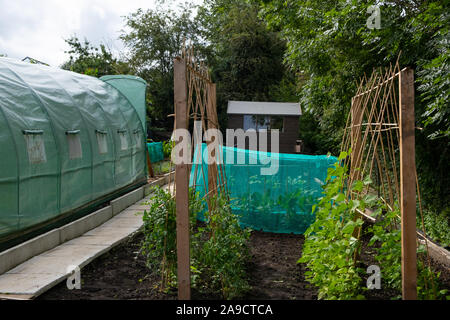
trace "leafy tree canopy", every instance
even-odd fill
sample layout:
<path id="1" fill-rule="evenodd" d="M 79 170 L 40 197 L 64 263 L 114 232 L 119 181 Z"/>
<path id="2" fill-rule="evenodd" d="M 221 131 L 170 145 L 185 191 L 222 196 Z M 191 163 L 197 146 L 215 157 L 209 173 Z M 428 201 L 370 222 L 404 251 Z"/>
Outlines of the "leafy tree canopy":
<path id="1" fill-rule="evenodd" d="M 258 0 L 262 7 L 261 13 L 272 30 L 278 30 L 287 42 L 286 62 L 291 68 L 304 76 L 304 81 L 299 88 L 300 100 L 303 108 L 308 114 L 301 119 L 300 135 L 321 154 L 328 151 L 337 152 L 350 105 L 351 98 L 356 89 L 356 81 L 376 68 L 394 64 L 401 51 L 400 64 L 403 67 L 409 66 L 415 69 L 416 83 L 416 118 L 418 127 L 424 127 L 423 131 L 416 132 L 416 152 L 422 187 L 429 203 L 441 209 L 447 207 L 450 197 L 448 187 L 450 182 L 446 173 L 450 160 L 449 149 L 450 109 L 448 105 L 450 89 L 449 66 L 449 3 L 444 1 L 406 0 L 364 1 L 328 0 L 301 1 L 291 0 Z M 366 22 L 370 15 L 368 8 L 373 5 L 378 5 L 381 13 L 381 29 L 372 29 L 367 27 Z M 311 127 L 311 121 L 303 121 L 309 118 L 317 124 Z"/>
<path id="2" fill-rule="evenodd" d="M 83 43 L 78 37 L 73 36 L 70 38 L 64 40 L 69 45 L 70 49 L 66 51 L 70 56 L 69 60 L 62 65 L 61 68 L 67 70 L 97 77 L 100 77 L 105 75 L 120 74 L 126 74 L 130 73 L 130 69 L 126 63 L 115 58 L 109 49 L 103 44 L 98 47 L 93 46 L 86 38 Z"/>
<path id="3" fill-rule="evenodd" d="M 199 19 L 202 24 L 203 36 L 207 39 L 210 53 L 208 62 L 212 69 L 213 80 L 217 83 L 218 109 L 222 124 L 225 125 L 226 115 L 226 108 L 228 100 L 271 101 L 296 101 L 295 90 L 295 75 L 283 65 L 283 57 L 286 47 L 285 41 L 281 39 L 278 33 L 268 29 L 265 21 L 258 14 L 261 7 L 255 2 L 232 0 L 209 0 L 199 11 Z"/>
<path id="4" fill-rule="evenodd" d="M 194 6 L 186 4 L 180 14 L 170 9 L 150 10 L 144 11 L 140 9 L 126 17 L 125 21 L 129 31 L 123 31 L 121 37 L 129 51 L 128 61 L 134 72 L 149 83 L 148 106 L 149 115 L 154 126 L 171 130 L 173 126 L 173 119 L 166 117 L 173 113 L 173 60 L 178 55 L 185 40 L 190 40 L 198 47 L 202 47 L 199 35 L 198 24 L 194 22 L 193 10 Z"/>

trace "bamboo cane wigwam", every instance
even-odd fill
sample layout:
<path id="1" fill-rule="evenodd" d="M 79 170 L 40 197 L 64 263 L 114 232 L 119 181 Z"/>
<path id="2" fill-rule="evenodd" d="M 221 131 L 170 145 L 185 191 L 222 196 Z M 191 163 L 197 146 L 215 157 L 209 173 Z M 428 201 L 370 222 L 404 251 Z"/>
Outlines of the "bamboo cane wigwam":
<path id="1" fill-rule="evenodd" d="M 201 122 L 203 137 L 208 129 L 215 129 L 219 130 L 216 99 L 216 85 L 212 82 L 207 65 L 196 57 L 192 44 L 190 47 L 183 46 L 182 51 L 182 59 L 186 64 L 187 104 L 188 126 L 192 128 L 196 122 Z M 215 196 L 220 192 L 227 192 L 226 174 L 222 164 L 221 154 L 214 154 L 215 160 L 212 164 L 208 166 L 207 181 L 203 178 L 203 188 L 208 191 L 205 196 L 208 200 L 210 197 Z M 192 134 L 192 160 L 195 152 L 201 152 L 201 146 L 194 143 L 195 136 Z M 197 181 L 198 170 L 202 170 L 202 176 L 205 177 L 203 170 L 203 166 L 197 165 L 191 173 L 194 177 L 193 181 Z M 196 142 L 201 145 L 201 140 Z M 195 188 L 195 185 L 190 186 Z M 191 132 L 196 130 L 190 130 Z"/>
<path id="2" fill-rule="evenodd" d="M 406 145 L 414 151 L 414 87 L 412 70 L 407 68 L 400 70 L 398 62 L 385 70 L 374 70 L 369 78 L 365 76 L 361 79 L 356 93 L 351 102 L 351 108 L 349 113 L 340 151 L 351 152 L 342 162 L 344 166 L 349 168 L 347 183 L 348 188 L 347 194 L 350 199 L 359 199 L 368 194 L 377 195 L 391 211 L 397 206 L 401 207 L 402 217 L 402 275 L 405 279 L 403 259 L 406 251 L 404 236 L 406 237 L 404 226 L 409 223 L 409 254 L 415 267 L 416 234 L 415 221 L 416 191 L 419 211 L 421 215 L 423 232 L 426 236 L 423 220 L 420 192 L 414 158 L 414 153 L 406 156 L 409 160 L 404 162 Z M 372 181 L 361 191 L 352 191 L 350 187 L 358 180 L 368 179 Z M 415 299 L 416 295 L 415 290 L 407 290 L 403 280 L 403 297 Z M 405 119 L 402 120 L 402 111 L 409 117 L 409 131 L 404 131 Z M 406 221 L 405 204 L 408 198 L 409 213 L 410 221 Z M 425 242 L 429 267 L 430 261 L 428 250 L 428 244 L 425 237 Z M 413 278 L 410 282 L 415 284 L 416 272 L 414 269 Z M 410 187 L 405 186 L 405 180 L 409 180 Z M 413 193 L 405 196 L 406 189 Z M 404 179 L 407 174 L 413 179 Z M 412 220 L 415 226 L 410 226 Z M 363 212 L 359 212 L 363 215 L 368 215 Z M 403 147 L 403 159 L 401 153 Z M 409 166 L 404 165 L 409 162 Z"/>

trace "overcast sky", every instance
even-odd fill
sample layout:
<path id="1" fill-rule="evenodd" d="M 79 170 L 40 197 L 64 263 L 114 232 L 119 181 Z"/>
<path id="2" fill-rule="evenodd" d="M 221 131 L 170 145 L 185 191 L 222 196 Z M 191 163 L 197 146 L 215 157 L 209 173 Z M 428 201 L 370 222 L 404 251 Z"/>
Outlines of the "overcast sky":
<path id="1" fill-rule="evenodd" d="M 124 28 L 124 21 L 122 17 L 134 12 L 139 8 L 148 9 L 157 7 L 157 0 L 0 0 L 0 54 L 6 54 L 12 58 L 22 59 L 28 56 L 47 63 L 53 66 L 58 66 L 68 59 L 68 55 L 63 52 L 69 49 L 63 40 L 75 34 L 82 40 L 85 36 L 92 44 L 106 43 L 116 55 L 124 48 L 119 38 L 120 30 Z M 171 8 L 177 8 L 179 3 L 183 3 L 186 1 L 169 0 Z M 201 3 L 201 0 L 194 0 L 193 3 Z"/>

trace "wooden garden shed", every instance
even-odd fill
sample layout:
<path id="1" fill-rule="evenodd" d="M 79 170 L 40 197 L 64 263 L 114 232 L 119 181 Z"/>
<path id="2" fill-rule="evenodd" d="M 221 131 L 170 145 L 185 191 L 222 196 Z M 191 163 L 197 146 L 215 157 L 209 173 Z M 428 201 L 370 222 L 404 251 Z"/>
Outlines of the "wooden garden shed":
<path id="1" fill-rule="evenodd" d="M 228 129 L 242 129 L 246 131 L 249 129 L 255 129 L 258 133 L 258 141 L 259 139 L 259 132 L 265 131 L 267 135 L 268 147 L 267 151 L 271 152 L 270 134 L 270 130 L 274 129 L 278 129 L 280 138 L 279 153 L 296 153 L 296 148 L 299 130 L 299 119 L 302 114 L 300 104 L 298 103 L 275 102 L 229 101 L 227 110 L 228 120 Z M 253 149 L 248 143 L 246 140 L 246 149 Z"/>

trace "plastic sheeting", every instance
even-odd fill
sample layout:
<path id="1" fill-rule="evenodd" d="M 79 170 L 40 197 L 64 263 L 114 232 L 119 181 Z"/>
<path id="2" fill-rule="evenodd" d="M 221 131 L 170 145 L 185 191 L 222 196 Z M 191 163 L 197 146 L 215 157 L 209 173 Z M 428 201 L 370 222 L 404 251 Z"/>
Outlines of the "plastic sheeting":
<path id="1" fill-rule="evenodd" d="M 49 220 L 136 181 L 145 178 L 146 170 L 145 136 L 138 113 L 128 99 L 114 87 L 96 78 L 45 66 L 26 63 L 0 57 L 0 237 Z"/>
<path id="2" fill-rule="evenodd" d="M 290 154 L 278 154 L 226 147 L 222 147 L 221 158 L 223 162 L 227 181 L 228 189 L 230 193 L 232 210 L 238 216 L 241 225 L 256 230 L 278 233 L 288 233 L 303 234 L 315 218 L 311 208 L 322 195 L 322 187 L 327 176 L 327 169 L 338 160 L 334 156 L 317 156 Z M 190 178 L 190 187 L 194 186 L 201 196 L 206 195 L 204 186 L 208 181 L 208 167 L 205 163 L 197 165 L 199 152 L 196 150 Z M 261 169 L 271 167 L 279 167 L 275 174 L 263 175 Z M 273 160 L 278 156 L 278 164 L 274 163 L 261 164 L 269 159 Z M 242 163 L 238 163 L 239 156 L 246 160 Z M 204 221 L 204 215 L 200 213 L 198 218 Z M 228 157 L 231 152 L 234 160 L 230 161 Z M 203 143 L 202 148 L 204 154 L 206 147 Z"/>
<path id="3" fill-rule="evenodd" d="M 147 146 L 151 162 L 151 163 L 155 163 L 164 160 L 163 146 L 162 142 L 153 142 L 151 143 L 147 143 Z"/>
<path id="4" fill-rule="evenodd" d="M 144 129 L 146 128 L 146 91 L 147 83 L 141 78 L 136 76 L 126 75 L 108 75 L 100 78 L 100 80 L 107 82 L 121 92 L 129 101 L 135 108 L 138 114 Z"/>

